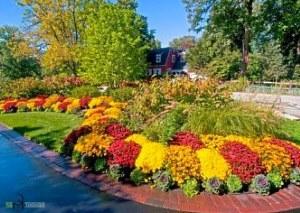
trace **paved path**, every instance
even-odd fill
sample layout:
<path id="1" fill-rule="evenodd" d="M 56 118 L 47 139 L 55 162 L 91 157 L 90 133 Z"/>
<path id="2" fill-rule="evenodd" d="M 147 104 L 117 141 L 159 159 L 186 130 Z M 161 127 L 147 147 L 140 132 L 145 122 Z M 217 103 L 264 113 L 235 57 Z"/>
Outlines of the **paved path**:
<path id="1" fill-rule="evenodd" d="M 300 119 L 300 96 L 277 95 L 270 94 L 254 93 L 253 93 L 234 93 L 233 96 L 234 100 L 238 100 L 255 102 L 257 103 L 267 105 L 273 107 L 285 115 L 295 119 Z"/>
<path id="2" fill-rule="evenodd" d="M 1 180 L 0 201 L 11 199 L 10 191 L 17 192 L 18 190 L 28 192 L 28 196 L 33 196 L 32 201 L 46 201 L 50 199 L 49 203 L 51 212 L 86 212 L 109 212 L 143 213 L 151 212 L 156 213 L 177 210 L 181 212 L 211 212 L 215 213 L 222 212 L 228 213 L 255 212 L 300 212 L 300 187 L 291 185 L 269 196 L 262 196 L 250 193 L 245 194 L 225 195 L 221 196 L 208 194 L 203 192 L 192 198 L 188 198 L 179 190 L 173 190 L 169 192 L 163 192 L 153 189 L 146 185 L 138 187 L 113 181 L 108 178 L 104 175 L 97 175 L 90 173 L 86 173 L 77 165 L 53 152 L 48 150 L 44 147 L 29 141 L 13 131 L 7 129 L 0 125 L 0 135 L 6 139 L 4 140 L 0 138 L 0 167 L 1 171 L 0 176 Z M 78 181 L 92 188 L 106 193 L 96 193 L 77 183 L 74 180 Z M 56 176 L 44 166 L 46 165 L 56 171 Z M 31 156 L 35 156 L 38 160 L 28 164 L 27 160 L 33 161 Z M 114 199 L 106 194 L 114 195 L 121 198 L 120 200 Z M 133 200 L 139 203 L 145 204 L 150 206 L 139 205 L 128 200 Z M 14 145 L 17 145 L 21 150 L 16 151 Z M 12 152 L 12 158 L 6 152 Z M 66 179 L 63 174 L 73 180 Z M 1 209 L 2 205 L 0 208 L 0 212 L 6 212 Z M 161 207 L 159 208 L 153 208 L 149 206 Z M 170 210 L 163 210 L 161 208 L 170 209 Z M 28 155 L 23 155 L 25 151 Z M 46 179 L 49 181 L 42 181 Z M 37 171 L 31 172 L 36 169 Z"/>

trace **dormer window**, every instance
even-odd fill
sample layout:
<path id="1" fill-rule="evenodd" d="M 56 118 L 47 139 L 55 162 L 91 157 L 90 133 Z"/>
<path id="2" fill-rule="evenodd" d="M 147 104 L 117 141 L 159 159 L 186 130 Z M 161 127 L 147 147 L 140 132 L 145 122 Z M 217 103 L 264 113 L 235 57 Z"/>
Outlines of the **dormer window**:
<path id="1" fill-rule="evenodd" d="M 161 63 L 161 54 L 156 54 L 156 63 Z"/>
<path id="2" fill-rule="evenodd" d="M 176 55 L 173 54 L 172 57 L 172 63 L 174 64 L 176 61 Z"/>

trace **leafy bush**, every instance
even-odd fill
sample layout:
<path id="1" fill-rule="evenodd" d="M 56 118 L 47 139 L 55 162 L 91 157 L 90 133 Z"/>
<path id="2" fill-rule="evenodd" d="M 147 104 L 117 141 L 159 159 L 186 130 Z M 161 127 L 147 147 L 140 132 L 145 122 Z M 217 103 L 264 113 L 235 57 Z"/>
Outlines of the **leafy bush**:
<path id="1" fill-rule="evenodd" d="M 262 195 L 270 195 L 271 185 L 268 179 L 265 175 L 261 174 L 254 177 L 250 186 L 250 190 L 254 192 L 258 193 Z"/>
<path id="2" fill-rule="evenodd" d="M 205 191 L 215 194 L 221 194 L 225 192 L 225 186 L 223 182 L 219 179 L 215 177 L 214 177 L 212 178 L 211 178 L 203 182 L 203 186 L 205 189 Z"/>
<path id="3" fill-rule="evenodd" d="M 275 170 L 276 171 L 273 171 L 267 174 L 267 178 L 270 183 L 272 188 L 275 189 L 280 189 L 284 184 L 283 180 L 280 174 L 280 172 L 279 172 Z"/>
<path id="4" fill-rule="evenodd" d="M 109 166 L 109 170 L 108 174 L 112 179 L 117 181 L 123 178 L 124 176 L 125 178 L 125 173 L 121 166 L 117 165 L 111 165 Z"/>
<path id="5" fill-rule="evenodd" d="M 104 158 L 99 158 L 95 161 L 94 166 L 94 171 L 98 172 L 102 172 L 106 169 L 107 165 L 106 159 Z"/>
<path id="6" fill-rule="evenodd" d="M 200 185 L 197 180 L 193 178 L 194 179 L 190 179 L 185 182 L 181 187 L 185 195 L 189 197 L 192 197 L 198 194 L 200 190 Z"/>
<path id="7" fill-rule="evenodd" d="M 187 119 L 187 123 L 184 125 L 183 129 L 188 130 L 195 133 L 199 135 L 202 134 L 231 135 L 232 134 L 253 137 L 257 136 L 270 135 L 281 135 L 283 131 L 280 131 L 280 119 L 275 116 L 272 112 L 258 107 L 257 106 L 248 104 L 233 103 L 228 105 L 223 108 L 211 108 L 199 107 L 195 106 L 195 109 L 190 112 Z"/>
<path id="8" fill-rule="evenodd" d="M 294 168 L 291 173 L 290 175 L 290 179 L 291 183 L 292 183 L 296 185 L 300 185 L 300 168 L 298 167 L 296 168 Z"/>
<path id="9" fill-rule="evenodd" d="M 231 175 L 227 178 L 226 183 L 226 185 L 229 192 L 231 193 L 240 192 L 243 187 L 243 185 L 240 178 L 236 175 Z"/>
<path id="10" fill-rule="evenodd" d="M 79 163 L 81 159 L 81 154 L 78 152 L 74 151 L 72 154 L 72 160 L 77 163 Z"/>
<path id="11" fill-rule="evenodd" d="M 138 186 L 143 184 L 145 181 L 146 175 L 139 169 L 134 169 L 130 174 L 130 179 L 134 184 Z"/>
<path id="12" fill-rule="evenodd" d="M 91 168 L 93 164 L 93 158 L 85 154 L 81 156 L 80 162 L 79 162 L 82 167 L 85 168 Z"/>
<path id="13" fill-rule="evenodd" d="M 158 171 L 155 173 L 154 173 L 152 178 L 154 182 L 154 186 L 160 190 L 163 191 L 168 191 L 173 184 L 170 172 L 166 170 L 167 171 Z"/>
<path id="14" fill-rule="evenodd" d="M 164 144 L 166 144 L 170 141 L 177 131 L 181 128 L 185 121 L 186 117 L 186 116 L 183 112 L 183 108 L 176 108 L 162 117 L 163 118 L 158 119 L 144 129 L 144 133 L 149 139 L 154 141 L 158 141 Z"/>
<path id="15" fill-rule="evenodd" d="M 76 87 L 70 90 L 69 94 L 71 97 L 78 98 L 86 97 L 87 96 L 92 97 L 96 97 L 101 95 L 101 93 L 97 87 L 89 85 L 82 85 L 84 86 Z"/>
<path id="16" fill-rule="evenodd" d="M 131 87 L 122 87 L 124 88 L 110 89 L 108 90 L 107 95 L 112 96 L 114 100 L 124 102 L 128 101 L 132 99 L 134 95 L 135 89 Z"/>

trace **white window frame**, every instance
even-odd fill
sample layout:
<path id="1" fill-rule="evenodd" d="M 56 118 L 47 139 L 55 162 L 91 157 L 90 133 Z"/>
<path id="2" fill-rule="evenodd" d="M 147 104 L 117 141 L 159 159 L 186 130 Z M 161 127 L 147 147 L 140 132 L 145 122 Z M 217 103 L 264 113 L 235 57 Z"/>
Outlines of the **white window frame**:
<path id="1" fill-rule="evenodd" d="M 156 63 L 161 63 L 161 54 L 156 54 Z"/>
<path id="2" fill-rule="evenodd" d="M 173 54 L 172 57 L 172 63 L 174 64 L 176 61 L 176 55 Z"/>

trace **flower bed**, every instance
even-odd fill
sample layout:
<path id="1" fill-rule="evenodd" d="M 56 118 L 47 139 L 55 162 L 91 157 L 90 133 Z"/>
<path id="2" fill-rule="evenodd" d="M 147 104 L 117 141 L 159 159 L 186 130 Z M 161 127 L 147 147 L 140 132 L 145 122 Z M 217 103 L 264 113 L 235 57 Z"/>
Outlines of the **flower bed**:
<path id="1" fill-rule="evenodd" d="M 196 135 L 191 132 L 177 132 L 169 141 L 167 145 L 150 140 L 143 135 L 132 131 L 120 123 L 119 119 L 126 104 L 113 101 L 111 97 L 100 97 L 94 98 L 84 97 L 80 99 L 54 95 L 47 97 L 38 97 L 31 99 L 13 99 L 0 101 L 0 111 L 4 113 L 35 111 L 50 111 L 81 114 L 85 118 L 81 126 L 65 137 L 63 153 L 72 156 L 73 160 L 79 163 L 86 169 L 92 170 L 97 173 L 107 173 L 111 178 L 122 181 L 129 182 L 136 185 L 147 184 L 164 191 L 180 187 L 187 196 L 194 196 L 202 190 L 215 194 L 232 193 L 250 191 L 259 193 L 263 195 L 267 195 L 291 183 L 300 185 L 300 147 L 294 143 L 274 138 L 247 138 L 239 136 Z"/>

